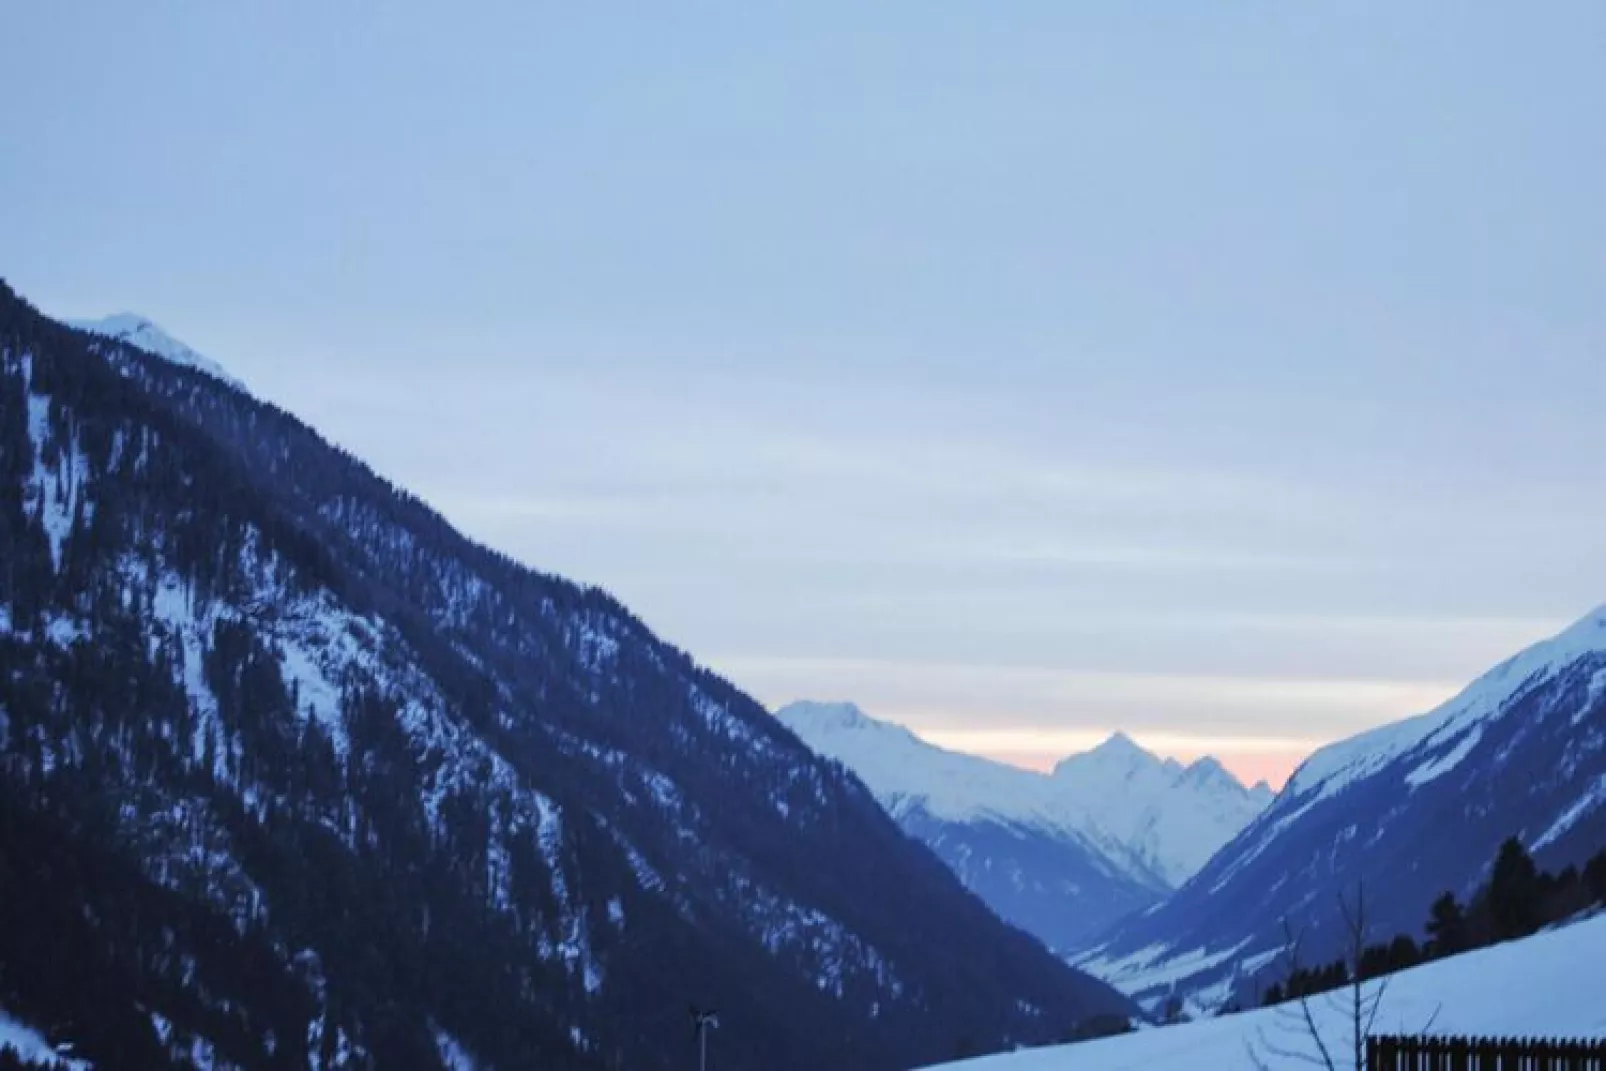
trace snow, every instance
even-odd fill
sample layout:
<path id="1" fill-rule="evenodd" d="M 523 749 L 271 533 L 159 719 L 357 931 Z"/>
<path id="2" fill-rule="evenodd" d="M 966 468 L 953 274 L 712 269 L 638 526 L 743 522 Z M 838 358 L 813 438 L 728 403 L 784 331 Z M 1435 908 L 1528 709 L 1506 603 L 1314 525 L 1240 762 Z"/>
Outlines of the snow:
<path id="1" fill-rule="evenodd" d="M 437 1029 L 435 1033 L 435 1041 L 442 1065 L 448 1071 L 478 1071 L 479 1064 L 459 1041 L 445 1030 Z"/>
<path id="2" fill-rule="evenodd" d="M 1428 713 L 1375 729 L 1319 750 L 1298 769 L 1283 792 L 1283 800 L 1309 796 L 1306 806 L 1334 794 L 1433 738 L 1445 740 L 1499 714 L 1516 699 L 1563 668 L 1590 654 L 1606 652 L 1606 606 L 1601 606 L 1553 638 L 1531 646 L 1480 677 L 1455 697 Z M 1440 766 L 1430 763 L 1416 772 L 1419 784 L 1449 771 L 1455 763 Z M 1473 744 L 1462 743 L 1469 754 Z"/>
<path id="3" fill-rule="evenodd" d="M 936 747 L 903 727 L 870 717 L 851 703 L 796 702 L 777 711 L 776 716 L 818 753 L 843 763 L 858 775 L 896 819 L 920 810 L 934 819 L 962 823 L 990 820 L 1029 827 L 1080 840 L 1098 851 L 1118 870 L 1148 885 L 1175 886 L 1188 878 L 1268 805 L 1269 794 L 1247 790 L 1213 759 L 1207 757 L 1186 768 L 1171 760 L 1162 761 L 1119 732 L 1091 752 L 1068 758 L 1050 775 Z"/>
<path id="4" fill-rule="evenodd" d="M 70 533 L 78 506 L 78 490 L 87 472 L 87 462 L 74 438 L 53 464 L 46 461 L 50 435 L 48 397 L 29 393 L 27 397 L 30 436 L 34 447 L 34 470 L 28 484 L 35 507 L 32 515 L 40 521 L 48 537 L 54 568 L 60 569 L 64 541 Z"/>
<path id="5" fill-rule="evenodd" d="M 1606 805 L 1606 774 L 1602 774 L 1591 789 L 1583 793 L 1531 846 L 1535 850 L 1541 849 L 1561 837 L 1576 825 L 1585 815 L 1591 813 L 1597 806 Z"/>
<path id="6" fill-rule="evenodd" d="M 1429 1025 L 1433 1035 L 1606 1037 L 1606 1002 L 1600 998 L 1600 964 L 1606 957 L 1606 914 L 1568 927 L 1404 971 L 1390 978 L 1373 1031 L 1378 1034 L 1417 1034 Z M 998 1055 L 946 1066 L 954 1071 L 1188 1071 L 1254 1071 L 1253 1048 L 1265 1054 L 1267 1045 L 1314 1056 L 1314 1045 L 1294 1020 L 1298 1005 L 1287 1005 L 1073 1045 Z M 1333 995 L 1314 997 L 1309 1003 L 1327 1044 L 1347 1051 L 1351 1041 L 1345 1007 Z M 1375 982 L 1365 992 L 1376 993 Z"/>
<path id="7" fill-rule="evenodd" d="M 1167 988 L 1237 958 L 1252 941 L 1247 939 L 1232 947 L 1214 952 L 1196 948 L 1175 956 L 1171 947 L 1162 943 L 1148 946 L 1124 957 L 1108 958 L 1096 954 L 1075 961 L 1075 966 L 1128 993 L 1149 993 Z M 1207 1006 L 1212 1002 L 1202 992 L 1194 998 Z"/>
<path id="8" fill-rule="evenodd" d="M 1482 729 L 1475 727 L 1463 737 L 1460 743 L 1451 751 L 1426 763 L 1407 774 L 1405 780 L 1413 788 L 1426 784 L 1451 771 L 1468 757 L 1482 738 Z"/>
<path id="9" fill-rule="evenodd" d="M 0 1049 L 12 1048 L 25 1060 L 36 1062 L 61 1061 L 71 1068 L 89 1068 L 88 1063 L 71 1060 L 53 1048 L 39 1032 L 7 1014 L 4 1009 L 0 1009 Z"/>
<path id="10" fill-rule="evenodd" d="M 197 352 L 148 319 L 133 313 L 124 312 L 97 319 L 76 319 L 62 321 L 75 329 L 125 343 L 166 361 L 204 373 L 238 389 L 244 389 L 243 383 L 233 377 L 217 362 Z"/>

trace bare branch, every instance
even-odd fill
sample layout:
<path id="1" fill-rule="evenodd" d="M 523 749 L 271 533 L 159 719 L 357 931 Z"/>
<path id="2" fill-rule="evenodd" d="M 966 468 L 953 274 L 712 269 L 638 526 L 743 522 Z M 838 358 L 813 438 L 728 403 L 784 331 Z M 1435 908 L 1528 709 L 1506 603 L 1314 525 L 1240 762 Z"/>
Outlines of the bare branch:
<path id="1" fill-rule="evenodd" d="M 1331 1063 L 1318 1056 L 1295 1049 L 1287 1048 L 1271 1043 L 1263 1028 L 1256 1030 L 1261 1050 L 1273 1057 L 1283 1061 L 1294 1060 L 1318 1067 L 1332 1068 Z M 1256 1050 L 1250 1046 L 1251 1055 L 1259 1068 L 1266 1066 Z M 1246 1040 L 1246 1047 L 1250 1044 Z"/>
<path id="2" fill-rule="evenodd" d="M 1274 1071 L 1261 1057 L 1250 1040 L 1246 1037 L 1244 1044 L 1247 1056 L 1257 1071 Z"/>
<path id="3" fill-rule="evenodd" d="M 1371 1008 L 1367 1018 L 1366 1033 L 1369 1037 L 1373 1032 L 1374 1025 L 1380 1011 L 1391 980 L 1390 976 L 1386 975 L 1381 978 L 1373 996 Z"/>
<path id="4" fill-rule="evenodd" d="M 1298 1000 L 1306 1028 L 1317 1047 L 1324 1065 L 1328 1071 L 1338 1071 L 1331 1055 L 1311 1012 L 1308 999 L 1303 997 Z"/>

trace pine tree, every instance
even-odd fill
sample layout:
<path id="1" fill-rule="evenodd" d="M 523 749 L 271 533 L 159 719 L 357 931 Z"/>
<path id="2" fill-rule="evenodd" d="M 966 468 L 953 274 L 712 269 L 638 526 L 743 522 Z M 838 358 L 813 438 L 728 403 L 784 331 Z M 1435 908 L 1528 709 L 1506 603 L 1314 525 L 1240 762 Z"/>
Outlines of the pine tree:
<path id="1" fill-rule="evenodd" d="M 1447 890 L 1437 898 L 1430 907 L 1430 917 L 1425 929 L 1429 937 L 1428 954 L 1434 957 L 1451 955 L 1463 950 L 1467 942 L 1467 926 L 1465 914 L 1454 893 Z"/>
<path id="2" fill-rule="evenodd" d="M 1505 940 L 1529 935 L 1537 930 L 1542 921 L 1540 903 L 1542 890 L 1538 871 L 1531 857 L 1516 838 L 1512 836 L 1503 843 L 1496 859 L 1487 890 L 1487 900 L 1497 939 Z"/>

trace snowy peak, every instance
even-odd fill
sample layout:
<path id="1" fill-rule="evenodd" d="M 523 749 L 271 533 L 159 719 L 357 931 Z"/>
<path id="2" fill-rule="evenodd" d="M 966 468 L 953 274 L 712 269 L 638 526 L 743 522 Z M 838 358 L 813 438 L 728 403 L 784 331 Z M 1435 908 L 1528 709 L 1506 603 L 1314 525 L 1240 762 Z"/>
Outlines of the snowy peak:
<path id="1" fill-rule="evenodd" d="M 1117 731 L 1089 753 L 1109 761 L 1150 765 L 1160 763 L 1158 757 L 1144 749 L 1123 732 Z"/>
<path id="2" fill-rule="evenodd" d="M 1181 884 L 1201 868 L 1210 856 L 1267 807 L 1272 794 L 1251 792 L 1214 758 L 1207 756 L 1186 767 L 1172 759 L 1162 759 L 1138 745 L 1124 734 L 1118 733 L 1090 751 L 1068 757 L 1056 766 L 1052 776 L 1060 798 L 1087 817 L 1093 826 L 1173 887 Z"/>
<path id="3" fill-rule="evenodd" d="M 1117 732 L 1090 751 L 1067 757 L 1054 767 L 1053 777 L 1071 780 L 1117 776 L 1129 779 L 1139 778 L 1237 795 L 1246 795 L 1269 802 L 1272 793 L 1263 781 L 1253 789 L 1249 789 L 1214 757 L 1207 755 L 1186 766 L 1170 758 L 1163 759 L 1139 745 L 1123 732 Z"/>
<path id="4" fill-rule="evenodd" d="M 774 715 L 818 754 L 842 763 L 859 776 L 895 818 L 917 808 L 937 819 L 962 822 L 989 819 L 1056 825 L 1044 812 L 1046 800 L 1042 775 L 971 755 L 947 751 L 923 740 L 902 726 L 870 717 L 854 704 L 799 701 L 777 710 Z"/>
<path id="5" fill-rule="evenodd" d="M 1060 799 L 1060 787 L 1050 776 L 977 756 L 947 751 L 923 740 L 902 726 L 874 719 L 852 704 L 799 702 L 776 711 L 776 717 L 818 754 L 837 761 L 859 776 L 883 808 L 909 836 L 926 844 L 971 890 L 1005 920 L 1035 935 L 1050 948 L 1066 951 L 1079 948 L 1115 921 L 1150 907 L 1171 888 L 1155 871 L 1104 834 L 1092 835 L 1086 817 Z"/>
<path id="6" fill-rule="evenodd" d="M 166 361 L 202 372 L 243 390 L 243 383 L 231 376 L 217 362 L 199 353 L 158 326 L 151 320 L 133 313 L 122 312 L 96 320 L 65 320 L 66 324 L 76 329 L 125 343 Z"/>
<path id="7" fill-rule="evenodd" d="M 1059 762 L 1052 771 L 1055 778 L 1083 776 L 1089 771 L 1103 771 L 1129 776 L 1144 774 L 1157 774 L 1168 769 L 1181 770 L 1180 765 L 1171 760 L 1164 760 L 1143 748 L 1123 732 L 1117 731 L 1096 747 L 1086 752 L 1073 755 Z"/>
<path id="8" fill-rule="evenodd" d="M 1179 780 L 1191 785 L 1228 791 L 1246 792 L 1250 791 L 1216 759 L 1211 756 L 1204 756 L 1189 766 L 1183 771 Z"/>
<path id="9" fill-rule="evenodd" d="M 1090 751 L 1066 758 L 1050 776 L 972 755 L 950 752 L 924 741 L 905 728 L 873 718 L 851 703 L 798 702 L 778 710 L 776 716 L 817 752 L 841 762 L 857 773 L 892 815 L 902 821 L 917 810 L 945 822 L 999 821 L 1053 832 L 1095 845 L 1120 870 L 1149 885 L 1174 886 L 1187 879 L 1270 802 L 1270 793 L 1251 793 L 1214 759 L 1201 759 L 1188 768 L 1147 751 L 1120 731 Z"/>
<path id="10" fill-rule="evenodd" d="M 798 701 L 777 712 L 777 716 L 797 731 L 804 726 L 814 733 L 872 730 L 878 727 L 890 727 L 883 723 L 872 721 L 857 705 L 850 702 L 828 702 Z"/>

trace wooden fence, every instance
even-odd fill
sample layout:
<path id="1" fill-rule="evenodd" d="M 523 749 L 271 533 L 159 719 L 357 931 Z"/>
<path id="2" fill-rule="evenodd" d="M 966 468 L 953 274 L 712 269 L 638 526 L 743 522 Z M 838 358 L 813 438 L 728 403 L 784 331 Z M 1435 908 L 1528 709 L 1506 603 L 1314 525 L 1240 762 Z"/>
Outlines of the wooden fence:
<path id="1" fill-rule="evenodd" d="M 1606 1039 L 1583 1040 L 1508 1038 L 1374 1037 L 1367 1040 L 1367 1071 L 1606 1071 Z"/>

